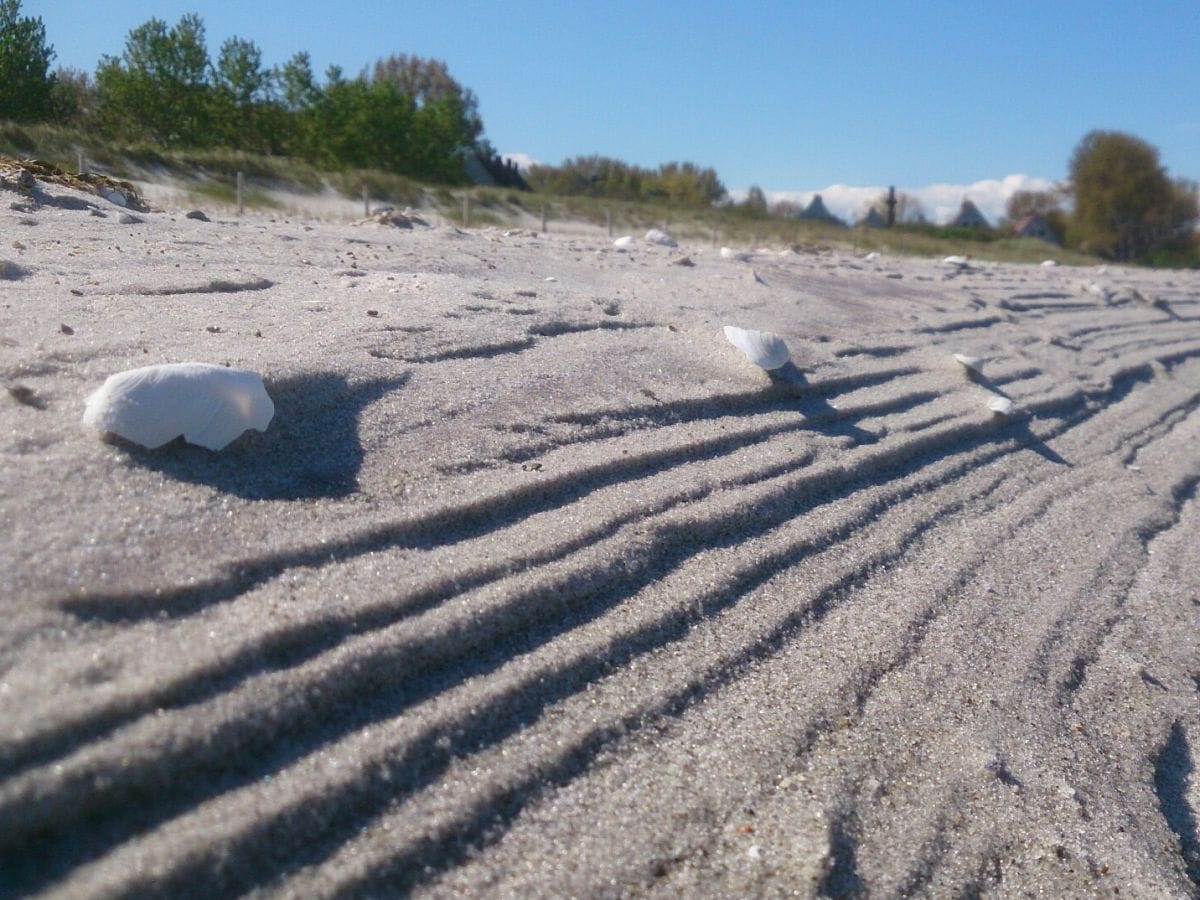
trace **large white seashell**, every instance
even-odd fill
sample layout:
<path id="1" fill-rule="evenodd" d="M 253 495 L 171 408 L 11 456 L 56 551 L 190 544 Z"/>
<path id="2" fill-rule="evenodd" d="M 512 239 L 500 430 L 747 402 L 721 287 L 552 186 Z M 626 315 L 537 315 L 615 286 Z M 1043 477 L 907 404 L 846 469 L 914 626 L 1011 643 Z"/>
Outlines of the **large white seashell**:
<path id="1" fill-rule="evenodd" d="M 1056 260 L 1052 259 L 1047 259 L 1040 263 L 1040 266 L 1045 268 L 1056 267 L 1058 264 Z"/>
<path id="2" fill-rule="evenodd" d="M 998 395 L 991 397 L 988 403 L 988 408 L 995 414 L 999 416 L 1009 416 L 1015 411 L 1015 404 L 1008 398 Z"/>
<path id="3" fill-rule="evenodd" d="M 773 333 L 739 328 L 734 326 L 726 325 L 724 331 L 726 338 L 756 365 L 766 370 L 772 370 L 780 367 L 789 361 L 790 355 L 786 344 L 781 337 Z"/>
<path id="4" fill-rule="evenodd" d="M 676 247 L 678 243 L 665 232 L 658 229 L 650 229 L 644 237 L 647 242 L 669 247 Z"/>
<path id="5" fill-rule="evenodd" d="M 126 371 L 110 376 L 101 387 L 88 397 L 82 421 L 85 425 L 114 434 L 151 449 L 161 446 L 182 435 L 188 442 L 219 451 L 249 428 L 265 431 L 274 414 L 274 405 L 257 373 L 201 363 L 182 363 L 150 366 Z"/>
<path id="6" fill-rule="evenodd" d="M 959 354 L 954 354 L 954 358 L 967 370 L 977 374 L 981 373 L 983 362 L 982 357 Z"/>
<path id="7" fill-rule="evenodd" d="M 946 257 L 942 260 L 943 264 L 948 266 L 960 268 L 965 268 L 969 267 L 969 260 L 967 257 L 958 255 L 952 255 Z"/>
<path id="8" fill-rule="evenodd" d="M 626 249 L 634 245 L 635 240 L 631 235 L 626 235 L 613 240 L 613 246 L 618 249 Z"/>

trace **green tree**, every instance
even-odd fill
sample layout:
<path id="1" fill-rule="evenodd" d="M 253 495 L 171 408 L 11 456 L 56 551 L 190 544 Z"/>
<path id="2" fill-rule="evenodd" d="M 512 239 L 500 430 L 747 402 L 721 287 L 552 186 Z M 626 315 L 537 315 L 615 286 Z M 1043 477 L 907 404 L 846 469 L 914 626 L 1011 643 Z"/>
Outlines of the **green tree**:
<path id="1" fill-rule="evenodd" d="M 631 201 L 660 201 L 697 208 L 707 208 L 725 198 L 727 194 L 714 169 L 701 167 L 691 162 L 668 162 L 653 170 L 635 166 L 613 158 L 593 155 L 567 159 L 560 166 L 534 165 L 525 173 L 526 181 L 534 191 L 563 196 L 579 195 Z"/>
<path id="2" fill-rule="evenodd" d="M 49 73 L 50 63 L 55 54 L 53 48 L 46 43 L 45 28 L 40 18 L 20 17 L 20 0 L 0 0 L 0 118 L 18 121 L 36 121 L 48 118 L 53 114 L 53 93 L 54 79 Z"/>
<path id="3" fill-rule="evenodd" d="M 1087 133 L 1076 148 L 1070 162 L 1070 177 L 1075 206 L 1068 230 L 1068 240 L 1084 250 L 1122 261 L 1141 259 L 1159 249 L 1190 239 L 1197 220 L 1196 198 L 1185 182 L 1173 182 L 1160 164 L 1157 149 L 1137 137 L 1119 132 L 1098 130 Z"/>
<path id="4" fill-rule="evenodd" d="M 755 217 L 766 216 L 768 212 L 768 204 L 763 190 L 757 186 L 750 186 L 746 197 L 740 206 L 747 213 Z"/>
<path id="5" fill-rule="evenodd" d="M 232 147 L 271 150 L 267 125 L 270 118 L 268 104 L 273 84 L 273 73 L 262 68 L 261 50 L 252 42 L 231 36 L 222 46 L 215 69 L 212 100 L 215 125 L 222 143 Z"/>
<path id="6" fill-rule="evenodd" d="M 94 86 L 87 72 L 66 68 L 58 68 L 52 77 L 53 81 L 51 96 L 51 118 L 58 122 L 80 124 L 86 122 L 92 111 L 94 104 Z"/>
<path id="7" fill-rule="evenodd" d="M 109 131 L 127 138 L 147 137 L 166 146 L 201 146 L 211 143 L 209 63 L 203 22 L 196 14 L 182 16 L 177 26 L 168 30 L 166 23 L 155 17 L 129 33 L 122 58 L 103 57 L 97 71 L 97 111 L 103 124 Z"/>
<path id="8" fill-rule="evenodd" d="M 410 97 L 418 109 L 447 100 L 453 101 L 443 106 L 441 116 L 455 111 L 458 117 L 453 123 L 458 132 L 458 139 L 464 148 L 474 148 L 482 136 L 483 124 L 478 109 L 478 101 L 473 92 L 465 88 L 451 76 L 445 63 L 439 60 L 399 54 L 376 62 L 370 78 L 373 82 L 390 81 L 404 94 Z"/>

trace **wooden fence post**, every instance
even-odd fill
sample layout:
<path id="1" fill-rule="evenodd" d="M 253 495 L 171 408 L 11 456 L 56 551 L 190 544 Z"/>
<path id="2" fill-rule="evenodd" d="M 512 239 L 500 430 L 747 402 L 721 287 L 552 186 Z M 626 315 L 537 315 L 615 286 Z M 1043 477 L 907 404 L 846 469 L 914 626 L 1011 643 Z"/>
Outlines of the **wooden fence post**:
<path id="1" fill-rule="evenodd" d="M 78 174 L 82 175 L 86 172 L 84 166 L 85 160 L 82 151 L 77 151 Z"/>
<path id="2" fill-rule="evenodd" d="M 464 228 L 469 227 L 470 221 L 470 205 L 471 201 L 469 195 L 464 195 L 462 199 L 462 219 Z"/>
<path id="3" fill-rule="evenodd" d="M 548 233 L 547 222 L 547 207 L 543 204 L 541 212 L 541 230 L 543 234 Z"/>
<path id="4" fill-rule="evenodd" d="M 238 170 L 236 181 L 237 212 L 240 217 L 244 212 L 244 173 Z"/>
<path id="5" fill-rule="evenodd" d="M 613 233 L 613 220 L 611 207 L 606 207 L 606 220 L 608 237 L 612 239 Z"/>
<path id="6" fill-rule="evenodd" d="M 362 196 L 364 207 L 364 218 L 370 216 L 370 207 L 368 186 L 364 183 L 362 186 Z"/>

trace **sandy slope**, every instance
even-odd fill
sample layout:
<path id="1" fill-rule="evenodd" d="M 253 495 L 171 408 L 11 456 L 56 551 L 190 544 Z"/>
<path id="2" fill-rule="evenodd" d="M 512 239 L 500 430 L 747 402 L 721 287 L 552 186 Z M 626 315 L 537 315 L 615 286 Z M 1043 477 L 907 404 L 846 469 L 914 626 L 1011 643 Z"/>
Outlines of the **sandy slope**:
<path id="1" fill-rule="evenodd" d="M 1200 740 L 1200 411 L 1200 274 L 980 265 L 959 273 L 931 261 L 767 252 L 738 263 L 701 247 L 612 249 L 607 240 L 246 217 L 205 222 L 162 211 L 126 225 L 106 202 L 54 188 L 35 211 L 4 210 L 0 327 L 0 421 L 0 893 L 58 896 L 370 895 L 605 896 L 1189 896 L 1200 878 L 1193 745 Z M 189 359 L 261 370 L 278 409 L 273 425 L 217 454 L 179 444 L 151 453 L 80 428 L 83 399 L 111 372 Z M 787 337 L 798 372 L 773 384 L 722 339 L 722 323 L 775 330 Z M 985 408 L 995 393 L 1013 398 L 1022 414 L 1006 421 Z M 971 381 L 952 353 L 986 356 L 984 376 Z"/>

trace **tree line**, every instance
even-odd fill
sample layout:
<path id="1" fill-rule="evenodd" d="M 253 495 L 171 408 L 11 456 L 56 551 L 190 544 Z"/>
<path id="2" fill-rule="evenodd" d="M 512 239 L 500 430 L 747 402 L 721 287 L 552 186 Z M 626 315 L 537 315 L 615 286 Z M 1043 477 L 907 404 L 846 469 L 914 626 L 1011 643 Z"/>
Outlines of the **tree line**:
<path id="1" fill-rule="evenodd" d="M 103 137 L 129 144 L 146 143 L 165 148 L 222 148 L 296 157 L 326 169 L 375 168 L 430 182 L 450 184 L 466 183 L 465 158 L 470 151 L 491 157 L 475 95 L 452 78 L 444 62 L 400 54 L 380 61 L 356 77 L 347 77 L 340 67 L 331 65 L 322 81 L 314 74 L 309 55 L 301 51 L 280 67 L 264 68 L 261 51 L 253 41 L 233 36 L 223 43 L 214 61 L 208 52 L 203 21 L 197 14 L 184 15 L 174 27 L 155 17 L 129 32 L 121 55 L 101 57 L 94 76 L 70 70 L 49 71 L 53 55 L 41 20 L 20 16 L 20 0 L 0 0 L 0 118 L 21 122 L 51 122 L 84 128 Z"/>
<path id="2" fill-rule="evenodd" d="M 701 167 L 691 162 L 671 162 L 662 164 L 655 170 L 628 164 L 620 160 L 596 155 L 569 158 L 558 166 L 537 164 L 529 167 L 526 173 L 526 181 L 536 191 L 562 196 L 585 196 L 628 201 L 663 202 L 673 205 L 694 208 L 708 208 L 725 200 L 728 193 L 713 169 Z"/>

